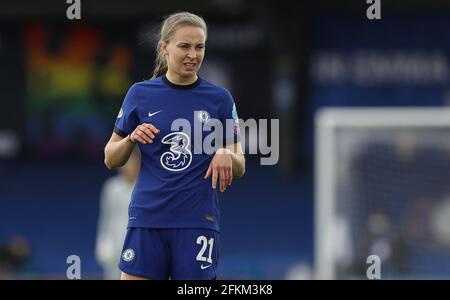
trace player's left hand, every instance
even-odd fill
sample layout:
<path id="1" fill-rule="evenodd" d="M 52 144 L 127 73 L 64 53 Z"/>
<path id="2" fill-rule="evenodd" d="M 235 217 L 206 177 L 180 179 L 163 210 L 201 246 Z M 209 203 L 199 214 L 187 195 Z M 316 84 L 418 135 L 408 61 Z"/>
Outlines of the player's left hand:
<path id="1" fill-rule="evenodd" d="M 217 185 L 217 181 L 219 178 L 220 190 L 222 192 L 226 191 L 227 186 L 231 185 L 233 177 L 232 168 L 232 154 L 231 150 L 224 148 L 219 148 L 216 152 L 211 162 L 204 178 L 204 179 L 208 179 L 212 174 L 212 188 L 215 189 Z"/>

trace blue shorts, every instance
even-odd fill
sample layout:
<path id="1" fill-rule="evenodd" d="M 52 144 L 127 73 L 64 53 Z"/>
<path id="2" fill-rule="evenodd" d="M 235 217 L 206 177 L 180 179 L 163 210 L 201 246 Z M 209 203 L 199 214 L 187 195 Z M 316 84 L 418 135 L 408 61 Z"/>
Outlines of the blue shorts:
<path id="1" fill-rule="evenodd" d="M 168 279 L 179 280 L 212 280 L 216 278 L 216 273 L 218 258 L 219 234 L 215 231 L 207 229 L 166 229 L 144 228 L 132 227 L 128 228 L 119 265 L 120 270 L 128 274 L 158 280 L 164 280 Z"/>

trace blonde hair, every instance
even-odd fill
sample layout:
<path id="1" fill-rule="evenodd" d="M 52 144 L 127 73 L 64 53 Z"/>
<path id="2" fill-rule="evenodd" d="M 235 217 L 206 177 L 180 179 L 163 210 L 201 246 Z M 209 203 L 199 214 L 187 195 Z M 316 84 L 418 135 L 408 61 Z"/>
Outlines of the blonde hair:
<path id="1" fill-rule="evenodd" d="M 205 36 L 205 41 L 207 36 L 207 27 L 206 23 L 203 18 L 197 15 L 187 12 L 179 12 L 168 16 L 164 20 L 162 24 L 157 45 L 156 46 L 156 53 L 155 66 L 151 80 L 162 75 L 167 71 L 168 67 L 166 59 L 164 54 L 161 49 L 161 43 L 168 43 L 176 31 L 180 28 L 186 26 L 190 26 L 197 27 L 203 29 Z"/>

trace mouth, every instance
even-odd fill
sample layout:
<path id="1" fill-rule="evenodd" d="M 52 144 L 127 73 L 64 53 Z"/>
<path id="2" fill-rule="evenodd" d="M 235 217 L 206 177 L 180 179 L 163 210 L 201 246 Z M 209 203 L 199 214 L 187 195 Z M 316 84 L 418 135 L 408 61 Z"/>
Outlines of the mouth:
<path id="1" fill-rule="evenodd" d="M 189 68 L 194 68 L 196 65 L 196 63 L 184 63 L 183 65 Z"/>

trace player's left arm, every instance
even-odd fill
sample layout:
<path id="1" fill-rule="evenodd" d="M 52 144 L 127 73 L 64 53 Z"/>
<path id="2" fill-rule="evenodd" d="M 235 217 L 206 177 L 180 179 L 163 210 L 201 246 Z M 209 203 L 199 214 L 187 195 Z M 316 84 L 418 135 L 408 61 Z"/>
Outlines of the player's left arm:
<path id="1" fill-rule="evenodd" d="M 211 162 L 204 178 L 207 179 L 212 176 L 212 188 L 215 189 L 218 181 L 220 186 L 220 191 L 224 192 L 228 186 L 232 184 L 233 177 L 239 178 L 243 176 L 245 172 L 245 158 L 242 149 L 241 143 L 238 142 L 217 150 Z"/>
<path id="2" fill-rule="evenodd" d="M 238 178 L 242 177 L 244 175 L 245 171 L 245 157 L 243 152 L 241 142 L 236 143 L 225 146 L 227 147 L 225 148 L 231 151 L 232 167 L 232 173 L 233 177 Z"/>

